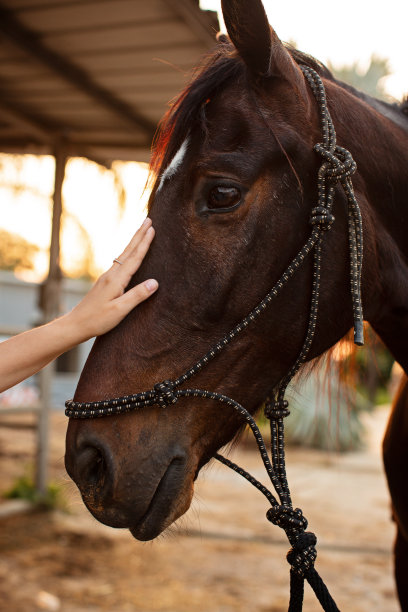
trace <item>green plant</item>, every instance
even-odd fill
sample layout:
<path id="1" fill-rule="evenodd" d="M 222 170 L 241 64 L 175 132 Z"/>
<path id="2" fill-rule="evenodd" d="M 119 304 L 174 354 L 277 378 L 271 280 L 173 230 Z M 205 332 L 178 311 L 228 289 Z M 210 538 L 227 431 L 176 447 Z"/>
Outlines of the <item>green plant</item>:
<path id="1" fill-rule="evenodd" d="M 341 452 L 357 450 L 363 446 L 363 427 L 360 421 L 360 410 L 356 407 L 355 396 L 353 402 L 348 395 L 348 389 L 340 383 L 338 370 L 334 367 L 327 372 L 317 370 L 304 379 L 300 379 L 288 389 L 288 397 L 291 408 L 291 415 L 286 421 L 286 430 L 288 443 L 325 450 Z"/>
<path id="2" fill-rule="evenodd" d="M 39 492 L 35 485 L 33 478 L 28 475 L 22 475 L 24 476 L 18 477 L 12 487 L 3 494 L 3 497 L 7 499 L 22 499 L 30 502 L 42 509 L 49 510 L 58 509 L 65 509 L 66 506 L 61 487 L 58 483 L 49 483 L 45 493 Z"/>

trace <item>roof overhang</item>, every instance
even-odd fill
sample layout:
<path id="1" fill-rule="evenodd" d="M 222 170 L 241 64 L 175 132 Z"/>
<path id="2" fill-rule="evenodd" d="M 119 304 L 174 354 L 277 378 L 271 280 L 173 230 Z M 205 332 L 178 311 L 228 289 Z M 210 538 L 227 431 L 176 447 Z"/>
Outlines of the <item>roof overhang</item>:
<path id="1" fill-rule="evenodd" d="M 186 83 L 186 78 L 201 55 L 213 47 L 218 24 L 216 13 L 200 10 L 196 0 L 0 0 L 0 150 L 7 152 L 53 153 L 62 141 L 69 156 L 85 156 L 103 163 L 116 159 L 149 160 L 151 142 L 157 125 L 169 102 Z"/>

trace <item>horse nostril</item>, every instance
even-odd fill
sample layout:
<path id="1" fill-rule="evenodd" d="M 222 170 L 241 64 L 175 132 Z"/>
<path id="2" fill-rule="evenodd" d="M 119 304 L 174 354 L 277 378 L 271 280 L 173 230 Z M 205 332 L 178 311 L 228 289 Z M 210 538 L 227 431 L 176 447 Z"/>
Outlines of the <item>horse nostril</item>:
<path id="1" fill-rule="evenodd" d="M 93 446 L 87 446 L 81 450 L 77 462 L 77 470 L 76 468 L 77 479 L 83 486 L 98 487 L 103 487 L 107 479 L 108 473 L 108 468 L 105 456 L 102 450 Z"/>

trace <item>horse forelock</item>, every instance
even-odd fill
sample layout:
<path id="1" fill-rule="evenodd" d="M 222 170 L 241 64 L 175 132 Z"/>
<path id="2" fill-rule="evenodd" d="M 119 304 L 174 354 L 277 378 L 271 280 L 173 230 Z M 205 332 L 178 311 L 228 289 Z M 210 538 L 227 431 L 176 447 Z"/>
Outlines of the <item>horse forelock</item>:
<path id="1" fill-rule="evenodd" d="M 163 176 L 185 141 L 189 133 L 194 127 L 198 127 L 205 133 L 206 127 L 205 104 L 227 84 L 236 78 L 242 78 L 246 71 L 245 66 L 233 52 L 232 44 L 222 43 L 217 45 L 216 50 L 204 57 L 203 61 L 197 68 L 190 83 L 174 101 L 160 123 L 153 144 L 153 151 L 150 164 L 150 175 L 152 179 L 152 195 L 158 190 Z"/>

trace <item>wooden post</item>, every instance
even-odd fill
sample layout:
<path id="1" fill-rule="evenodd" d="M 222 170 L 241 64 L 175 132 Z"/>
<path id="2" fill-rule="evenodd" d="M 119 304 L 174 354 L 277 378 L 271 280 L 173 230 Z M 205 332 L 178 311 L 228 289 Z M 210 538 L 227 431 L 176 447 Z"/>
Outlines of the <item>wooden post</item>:
<path id="1" fill-rule="evenodd" d="M 43 324 L 48 322 L 60 314 L 60 301 L 62 274 L 60 266 L 60 235 L 62 208 L 62 189 L 65 173 L 67 154 L 66 142 L 59 140 L 56 145 L 54 153 L 55 159 L 55 169 L 53 202 L 52 223 L 48 277 L 41 288 L 40 306 L 43 314 Z M 40 396 L 41 408 L 38 421 L 37 440 L 36 487 L 40 494 L 46 494 L 48 475 L 48 448 L 49 426 L 49 414 L 52 407 L 52 386 L 55 363 L 53 362 L 44 368 L 39 374 L 40 386 Z"/>

